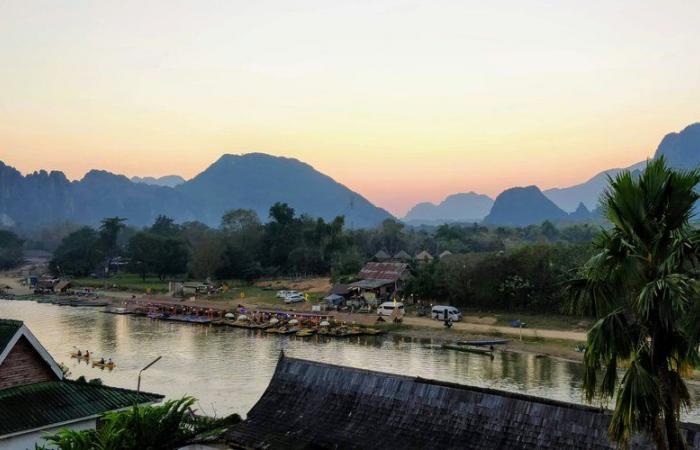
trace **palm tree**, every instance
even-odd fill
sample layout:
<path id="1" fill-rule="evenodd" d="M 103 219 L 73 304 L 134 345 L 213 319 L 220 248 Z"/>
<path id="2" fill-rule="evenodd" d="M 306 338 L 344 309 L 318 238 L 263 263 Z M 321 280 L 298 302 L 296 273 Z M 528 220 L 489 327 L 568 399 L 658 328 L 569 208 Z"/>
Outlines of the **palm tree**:
<path id="1" fill-rule="evenodd" d="M 126 227 L 125 223 L 127 219 L 119 217 L 112 217 L 110 218 L 106 218 L 101 221 L 99 229 L 101 239 L 105 248 L 104 249 L 108 256 L 112 256 L 115 251 L 119 232 Z"/>
<path id="2" fill-rule="evenodd" d="M 676 171 L 667 167 L 663 159 L 650 161 L 639 177 L 624 171 L 611 180 L 609 188 L 602 198 L 603 211 L 613 228 L 602 232 L 593 242 L 597 253 L 579 269 L 579 276 L 568 284 L 574 307 L 580 312 L 593 315 L 597 320 L 588 333 L 585 357 L 584 391 L 588 401 L 616 399 L 609 429 L 611 438 L 626 447 L 634 433 L 642 433 L 654 440 L 659 449 L 685 449 L 685 443 L 679 427 L 679 416 L 682 408 L 690 407 L 690 397 L 682 376 L 698 361 L 698 345 L 700 310 L 697 300 L 696 269 L 700 253 L 700 233 L 689 224 L 698 195 L 694 189 L 700 180 L 699 171 Z M 618 368 L 627 368 L 619 380 Z"/>

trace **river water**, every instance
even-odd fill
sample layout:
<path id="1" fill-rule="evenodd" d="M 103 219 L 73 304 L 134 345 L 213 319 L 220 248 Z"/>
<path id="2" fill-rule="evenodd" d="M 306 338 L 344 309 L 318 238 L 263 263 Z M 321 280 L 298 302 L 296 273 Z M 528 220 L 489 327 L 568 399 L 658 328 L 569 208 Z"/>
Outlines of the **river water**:
<path id="1" fill-rule="evenodd" d="M 576 403 L 582 403 L 581 385 L 583 372 L 581 364 L 527 354 L 497 353 L 494 359 L 481 355 L 431 348 L 429 342 L 393 336 L 360 337 L 341 339 L 315 337 L 303 339 L 235 328 L 156 321 L 146 318 L 102 313 L 100 308 L 63 307 L 26 301 L 0 301 L 0 317 L 23 320 L 55 359 L 69 367 L 72 377 L 101 378 L 107 385 L 136 389 L 138 370 L 160 355 L 163 359 L 143 373 L 141 387 L 143 391 L 157 392 L 174 399 L 186 394 L 198 398 L 198 409 L 206 414 L 221 416 L 236 412 L 244 416 L 261 396 L 271 378 L 281 351 L 289 356 L 336 364 L 517 392 Z M 111 357 L 118 366 L 112 371 L 98 369 L 70 357 L 73 346 L 89 350 L 97 357 Z M 700 422 L 700 409 L 696 408 L 685 416 L 687 421 Z M 700 389 L 695 385 L 690 385 L 695 404 L 700 403 Z"/>

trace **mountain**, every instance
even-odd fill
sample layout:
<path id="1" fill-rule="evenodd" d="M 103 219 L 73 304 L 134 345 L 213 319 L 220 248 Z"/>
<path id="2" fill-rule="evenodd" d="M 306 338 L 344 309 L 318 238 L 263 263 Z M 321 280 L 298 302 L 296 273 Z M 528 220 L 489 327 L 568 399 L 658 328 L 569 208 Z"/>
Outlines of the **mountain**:
<path id="1" fill-rule="evenodd" d="M 565 188 L 553 188 L 544 191 L 544 194 L 558 206 L 564 210 L 569 212 L 573 211 L 582 203 L 590 210 L 595 209 L 598 205 L 600 196 L 608 184 L 608 177 L 613 177 L 624 170 L 635 171 L 642 170 L 646 164 L 646 160 L 625 168 L 614 168 L 599 173 L 586 182 Z"/>
<path id="2" fill-rule="evenodd" d="M 663 138 L 656 151 L 654 158 L 664 157 L 669 165 L 676 168 L 685 169 L 697 168 L 700 164 L 700 123 L 695 123 L 685 128 L 679 133 L 669 133 Z"/>
<path id="3" fill-rule="evenodd" d="M 591 210 L 597 207 L 600 195 L 608 184 L 608 176 L 614 176 L 623 170 L 640 171 L 646 166 L 646 160 L 625 168 L 610 169 L 600 173 L 584 183 L 565 188 L 556 188 L 547 190 L 543 193 L 561 208 L 567 211 L 573 211 L 581 201 Z M 661 141 L 655 153 L 654 158 L 664 157 L 670 166 L 680 169 L 692 169 L 700 166 L 700 123 L 695 123 L 688 126 L 680 132 L 673 132 L 666 135 Z"/>
<path id="4" fill-rule="evenodd" d="M 232 208 L 246 208 L 255 210 L 263 221 L 267 219 L 270 206 L 277 202 L 285 202 L 299 213 L 304 213 L 314 217 L 329 219 L 339 215 L 345 215 L 347 226 L 358 228 L 373 226 L 392 216 L 386 211 L 375 206 L 363 197 L 325 175 L 315 170 L 312 166 L 292 158 L 278 157 L 260 153 L 252 153 L 243 155 L 224 155 L 203 172 L 175 189 L 194 201 L 207 204 L 207 209 L 201 219 L 208 223 L 217 223 L 225 211 Z"/>
<path id="5" fill-rule="evenodd" d="M 485 195 L 470 192 L 450 195 L 438 205 L 429 202 L 419 203 L 410 210 L 403 219 L 406 222 L 414 224 L 431 224 L 457 222 L 480 222 L 489 212 L 493 204 L 493 200 L 489 197 Z"/>
<path id="6" fill-rule="evenodd" d="M 527 187 L 516 187 L 508 189 L 498 195 L 488 216 L 484 219 L 485 223 L 501 226 L 525 226 L 533 224 L 539 224 L 547 220 L 555 222 L 568 219 L 568 214 L 547 198 L 537 186 L 529 186 Z"/>
<path id="7" fill-rule="evenodd" d="M 159 214 L 165 214 L 179 222 L 197 220 L 218 227 L 222 215 L 227 209 L 242 208 L 253 208 L 263 220 L 267 219 L 269 209 L 276 201 L 286 202 L 300 214 L 331 219 L 337 215 L 345 215 L 347 226 L 364 227 L 377 225 L 392 215 L 327 176 L 318 172 L 310 166 L 297 160 L 260 154 L 242 155 L 225 155 L 198 176 L 175 187 L 157 186 L 144 183 L 135 183 L 126 177 L 101 170 L 91 170 L 79 181 L 69 181 L 61 171 L 40 171 L 24 176 L 15 169 L 0 162 L 0 224 L 28 229 L 62 221 L 69 221 L 81 224 L 95 225 L 105 217 L 117 216 L 126 217 L 130 225 L 141 226 L 151 224 Z"/>
<path id="8" fill-rule="evenodd" d="M 185 179 L 178 175 L 168 175 L 157 178 L 153 177 L 139 177 L 135 176 L 131 178 L 131 182 L 158 186 L 173 187 L 184 183 Z"/>

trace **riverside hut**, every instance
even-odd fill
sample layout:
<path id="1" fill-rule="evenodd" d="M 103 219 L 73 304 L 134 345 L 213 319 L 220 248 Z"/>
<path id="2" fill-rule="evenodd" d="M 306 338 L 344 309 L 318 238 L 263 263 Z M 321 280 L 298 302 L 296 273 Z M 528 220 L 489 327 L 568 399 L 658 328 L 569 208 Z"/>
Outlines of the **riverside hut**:
<path id="1" fill-rule="evenodd" d="M 371 448 L 394 449 L 529 449 L 588 449 L 605 450 L 617 448 L 609 441 L 607 430 L 611 415 L 608 410 L 495 390 L 289 358 L 282 355 L 270 384 L 258 402 L 249 412 L 245 421 L 230 428 L 226 435 L 227 442 L 235 448 L 297 449 L 316 448 L 350 449 Z M 683 429 L 689 448 L 700 449 L 700 425 L 684 424 Z M 632 439 L 631 448 L 642 450 L 656 448 L 647 440 L 639 436 Z"/>

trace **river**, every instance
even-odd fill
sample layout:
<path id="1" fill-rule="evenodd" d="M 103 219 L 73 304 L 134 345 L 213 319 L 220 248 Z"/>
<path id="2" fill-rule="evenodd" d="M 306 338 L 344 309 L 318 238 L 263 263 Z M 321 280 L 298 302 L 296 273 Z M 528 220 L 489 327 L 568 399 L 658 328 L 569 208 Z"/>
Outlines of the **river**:
<path id="1" fill-rule="evenodd" d="M 107 385 L 136 389 L 138 370 L 160 355 L 163 359 L 142 374 L 141 390 L 164 394 L 169 398 L 176 398 L 186 394 L 198 398 L 198 409 L 205 414 L 221 416 L 236 412 L 244 416 L 261 396 L 271 378 L 281 350 L 288 356 L 374 370 L 492 388 L 578 403 L 583 402 L 581 389 L 583 369 L 581 364 L 527 354 L 498 352 L 492 360 L 487 356 L 430 348 L 429 342 L 394 336 L 358 337 L 347 339 L 335 339 L 316 337 L 303 339 L 235 328 L 156 321 L 147 318 L 103 313 L 100 308 L 63 307 L 26 301 L 0 300 L 0 317 L 23 320 L 55 359 L 69 367 L 72 377 L 101 378 Z M 112 371 L 98 369 L 70 357 L 74 347 L 88 349 L 96 356 L 111 357 L 118 366 Z M 686 414 L 685 420 L 700 422 L 700 407 Z M 689 387 L 696 405 L 700 399 L 700 389 L 694 384 Z"/>

